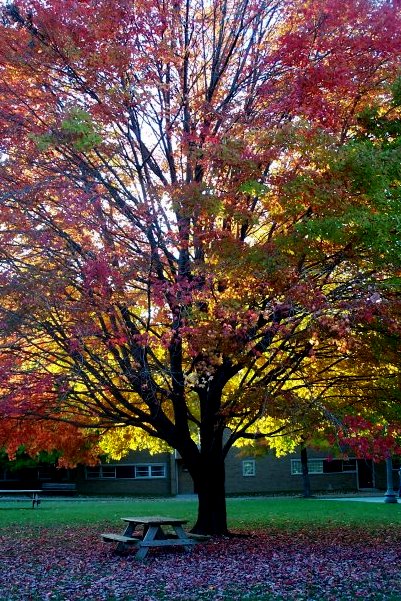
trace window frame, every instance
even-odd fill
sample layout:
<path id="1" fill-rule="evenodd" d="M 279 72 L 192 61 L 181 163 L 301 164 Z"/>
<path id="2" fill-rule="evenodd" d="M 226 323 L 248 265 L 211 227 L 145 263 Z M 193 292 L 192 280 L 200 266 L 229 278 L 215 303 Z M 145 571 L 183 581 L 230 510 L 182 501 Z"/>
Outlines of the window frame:
<path id="1" fill-rule="evenodd" d="M 324 474 L 323 467 L 324 458 L 313 458 L 308 460 L 308 471 L 309 475 L 319 475 Z M 296 476 L 302 475 L 302 470 L 301 459 L 291 459 L 291 475 Z M 320 469 L 317 470 L 313 468 L 311 469 L 312 465 L 315 466 L 319 465 Z"/>
<path id="2" fill-rule="evenodd" d="M 325 475 L 336 474 L 352 474 L 356 473 L 357 469 L 357 462 L 356 458 L 352 457 L 346 460 L 344 459 L 336 459 L 332 461 L 341 462 L 341 469 L 333 470 L 325 470 L 325 462 L 330 463 L 330 461 L 327 457 L 325 458 L 314 458 L 308 459 L 308 469 L 309 475 L 317 475 L 321 474 Z M 291 459 L 291 475 L 302 475 L 302 468 L 300 459 Z M 321 464 L 321 470 L 317 471 L 310 468 L 311 464 L 316 464 L 320 462 Z"/>
<path id="3" fill-rule="evenodd" d="M 86 467 L 85 472 L 85 476 L 86 480 L 138 480 L 165 479 L 167 476 L 167 467 L 165 463 L 139 463 L 137 464 L 102 464 L 98 466 L 90 467 Z M 132 468 L 132 476 L 118 476 L 118 470 L 121 467 Z M 142 475 L 138 475 L 137 468 L 146 468 L 146 474 Z M 157 474 L 158 469 L 161 473 Z"/>
<path id="4" fill-rule="evenodd" d="M 139 464 L 134 464 L 134 479 L 140 480 L 157 479 L 161 479 L 166 478 L 166 464 L 152 463 L 147 464 L 143 463 Z M 147 468 L 147 475 L 141 475 L 141 476 L 137 474 L 137 470 L 142 468 Z M 155 475 L 152 468 L 156 468 L 162 468 L 162 475 Z"/>
<path id="5" fill-rule="evenodd" d="M 254 459 L 248 459 L 242 461 L 242 476 L 245 477 L 254 477 L 256 474 L 256 463 Z M 248 465 L 251 468 L 250 471 L 247 468 Z"/>
<path id="6" fill-rule="evenodd" d="M 326 458 L 324 463 L 330 465 L 334 461 L 340 464 L 340 469 L 329 469 L 325 470 L 325 465 L 324 468 L 324 473 L 331 474 L 355 474 L 357 471 L 357 458 L 352 457 L 348 459 L 333 459 L 333 460 Z M 334 466 L 335 468 L 335 463 Z"/>
<path id="7" fill-rule="evenodd" d="M 105 480 L 116 479 L 116 466 L 105 465 L 101 464 L 102 465 L 90 467 L 86 467 L 85 472 L 86 480 Z M 103 469 L 110 470 L 109 475 L 105 476 Z M 98 475 L 91 475 L 91 473 L 96 473 L 94 472 L 98 471 Z M 112 475 L 112 470 L 114 470 L 114 475 Z"/>

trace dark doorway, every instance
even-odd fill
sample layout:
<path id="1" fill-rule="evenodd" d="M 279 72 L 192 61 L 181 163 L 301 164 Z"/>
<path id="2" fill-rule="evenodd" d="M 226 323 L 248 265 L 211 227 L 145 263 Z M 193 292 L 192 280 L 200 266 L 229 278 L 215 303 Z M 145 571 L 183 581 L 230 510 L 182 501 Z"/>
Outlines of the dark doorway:
<path id="1" fill-rule="evenodd" d="M 361 489 L 374 488 L 374 481 L 373 464 L 372 460 L 366 460 L 362 459 L 357 461 L 358 469 L 358 488 Z"/>
<path id="2" fill-rule="evenodd" d="M 182 460 L 178 460 L 176 464 L 177 468 L 176 474 L 177 480 L 177 494 L 194 494 L 194 484 L 192 479 L 189 473 Z"/>

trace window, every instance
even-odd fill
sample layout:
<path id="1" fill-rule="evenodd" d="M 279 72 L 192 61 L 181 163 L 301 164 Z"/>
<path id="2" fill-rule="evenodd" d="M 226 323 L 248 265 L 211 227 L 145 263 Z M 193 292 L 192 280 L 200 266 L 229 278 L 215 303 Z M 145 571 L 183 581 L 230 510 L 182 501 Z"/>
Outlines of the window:
<path id="1" fill-rule="evenodd" d="M 116 468 L 113 466 L 101 466 L 102 478 L 116 478 Z"/>
<path id="2" fill-rule="evenodd" d="M 352 472 L 356 471 L 356 459 L 340 460 L 316 459 L 308 459 L 308 470 L 309 474 L 335 473 Z M 302 473 L 301 459 L 291 459 L 291 475 L 301 475 Z"/>
<path id="3" fill-rule="evenodd" d="M 335 473 L 342 472 L 342 461 L 340 460 L 325 460 L 324 463 L 323 470 L 324 468 L 324 473 Z"/>
<path id="4" fill-rule="evenodd" d="M 323 469 L 324 473 L 333 473 L 352 472 L 356 472 L 356 459 L 348 459 L 346 460 L 325 460 L 324 462 Z"/>
<path id="5" fill-rule="evenodd" d="M 119 465 L 115 466 L 111 465 L 102 465 L 94 467 L 86 467 L 86 479 L 135 479 L 158 478 L 166 478 L 166 466 L 163 464 L 139 464 L 137 465 Z"/>
<path id="6" fill-rule="evenodd" d="M 89 479 L 96 479 L 101 477 L 101 470 L 100 466 L 98 467 L 87 467 L 86 470 L 86 478 Z"/>
<path id="7" fill-rule="evenodd" d="M 356 459 L 350 459 L 348 460 L 343 460 L 342 463 L 342 471 L 345 472 L 356 472 Z"/>
<path id="8" fill-rule="evenodd" d="M 127 479 L 131 479 L 135 477 L 135 473 L 134 466 L 130 465 L 122 465 L 120 466 L 116 466 L 116 478 Z"/>
<path id="9" fill-rule="evenodd" d="M 151 468 L 151 476 L 155 478 L 164 478 L 165 476 L 165 466 L 163 465 L 152 465 Z"/>
<path id="10" fill-rule="evenodd" d="M 255 460 L 246 460 L 242 461 L 242 474 L 244 477 L 255 476 L 256 470 L 255 464 Z"/>
<path id="11" fill-rule="evenodd" d="M 0 468 L 0 481 L 18 481 L 18 472 L 4 468 Z"/>
<path id="12" fill-rule="evenodd" d="M 39 480 L 43 481 L 46 480 L 51 480 L 52 475 L 52 471 L 50 467 L 46 466 L 39 466 L 37 472 L 38 481 Z"/>
<path id="13" fill-rule="evenodd" d="M 87 479 L 105 479 L 116 478 L 116 468 L 113 466 L 108 466 L 102 465 L 100 466 L 86 468 L 86 475 Z"/>
<path id="14" fill-rule="evenodd" d="M 308 470 L 309 474 L 323 474 L 323 465 L 324 459 L 308 459 Z M 302 467 L 300 459 L 291 459 L 291 475 L 302 475 Z"/>
<path id="15" fill-rule="evenodd" d="M 135 478 L 149 478 L 150 476 L 150 466 L 146 465 L 138 465 L 140 466 L 135 466 Z"/>
<path id="16" fill-rule="evenodd" d="M 165 478 L 166 474 L 165 465 L 161 464 L 149 464 L 147 465 L 135 465 L 135 478 L 141 479 L 148 478 Z"/>

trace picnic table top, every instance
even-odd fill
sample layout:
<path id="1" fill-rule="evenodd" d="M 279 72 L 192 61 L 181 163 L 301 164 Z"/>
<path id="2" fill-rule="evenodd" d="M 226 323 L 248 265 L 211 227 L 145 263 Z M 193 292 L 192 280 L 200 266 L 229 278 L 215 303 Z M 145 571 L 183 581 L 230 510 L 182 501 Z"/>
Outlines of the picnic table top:
<path id="1" fill-rule="evenodd" d="M 140 524 L 152 524 L 165 525 L 184 524 L 188 522 L 188 520 L 173 517 L 159 516 L 134 516 L 130 517 L 126 517 L 120 518 L 124 521 L 129 522 L 134 522 Z"/>

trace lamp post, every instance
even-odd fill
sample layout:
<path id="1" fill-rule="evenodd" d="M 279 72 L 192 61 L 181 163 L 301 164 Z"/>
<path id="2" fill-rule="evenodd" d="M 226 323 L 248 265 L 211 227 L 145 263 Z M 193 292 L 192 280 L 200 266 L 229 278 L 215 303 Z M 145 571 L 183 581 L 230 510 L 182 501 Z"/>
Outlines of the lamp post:
<path id="1" fill-rule="evenodd" d="M 386 460 L 386 466 L 387 486 L 387 490 L 384 497 L 384 503 L 398 503 L 395 492 L 393 488 L 393 474 L 392 457 L 387 457 Z"/>

